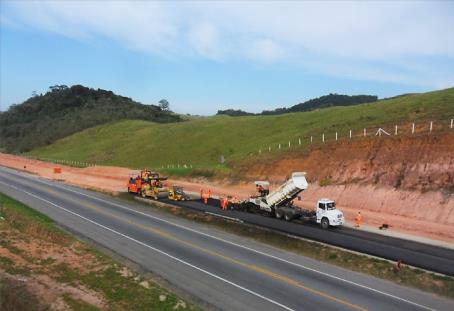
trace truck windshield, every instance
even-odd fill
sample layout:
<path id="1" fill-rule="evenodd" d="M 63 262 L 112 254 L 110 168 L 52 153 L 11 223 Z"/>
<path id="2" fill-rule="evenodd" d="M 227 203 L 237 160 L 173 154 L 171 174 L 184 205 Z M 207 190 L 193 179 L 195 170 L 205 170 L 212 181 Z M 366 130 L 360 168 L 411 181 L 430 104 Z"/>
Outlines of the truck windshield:
<path id="1" fill-rule="evenodd" d="M 331 202 L 326 204 L 327 208 L 327 210 L 331 210 L 335 209 L 335 202 Z"/>

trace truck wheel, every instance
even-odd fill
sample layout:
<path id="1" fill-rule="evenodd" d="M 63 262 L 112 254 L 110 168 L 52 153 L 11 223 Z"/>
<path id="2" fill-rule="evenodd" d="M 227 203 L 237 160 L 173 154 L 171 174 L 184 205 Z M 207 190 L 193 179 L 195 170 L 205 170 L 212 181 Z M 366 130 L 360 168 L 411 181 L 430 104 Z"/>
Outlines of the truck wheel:
<path id="1" fill-rule="evenodd" d="M 283 215 L 283 211 L 278 209 L 276 209 L 275 212 L 275 217 L 278 219 L 282 219 Z"/>
<path id="2" fill-rule="evenodd" d="M 141 192 L 141 195 L 144 199 L 146 196 L 145 192 Z"/>
<path id="3" fill-rule="evenodd" d="M 323 229 L 328 229 L 329 227 L 329 220 L 326 218 L 322 218 L 321 223 L 322 230 Z"/>
<path id="4" fill-rule="evenodd" d="M 287 221 L 291 221 L 293 218 L 293 213 L 291 212 L 286 212 L 284 215 L 285 220 Z"/>

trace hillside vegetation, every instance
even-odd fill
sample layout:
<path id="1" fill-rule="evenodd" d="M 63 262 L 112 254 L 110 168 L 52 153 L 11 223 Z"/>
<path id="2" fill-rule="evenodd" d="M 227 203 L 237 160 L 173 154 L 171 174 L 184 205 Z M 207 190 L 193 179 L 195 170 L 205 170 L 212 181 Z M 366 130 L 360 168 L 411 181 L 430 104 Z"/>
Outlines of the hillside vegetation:
<path id="1" fill-rule="evenodd" d="M 222 154 L 228 163 L 250 159 L 252 153 L 256 155 L 259 149 L 267 150 L 270 145 L 275 151 L 279 143 L 283 144 L 281 152 L 288 150 L 288 140 L 292 141 L 291 149 L 295 148 L 298 138 L 302 138 L 302 149 L 308 144 L 311 135 L 320 139 L 323 132 L 332 137 L 337 130 L 340 136 L 347 136 L 350 129 L 359 134 L 364 127 L 373 127 L 406 123 L 416 121 L 443 120 L 447 125 L 454 114 L 454 88 L 422 94 L 414 94 L 387 100 L 381 100 L 375 103 L 346 107 L 335 107 L 307 112 L 268 116 L 249 116 L 239 117 L 217 116 L 190 120 L 186 122 L 163 124 L 141 121 L 122 121 L 88 129 L 58 141 L 50 146 L 33 150 L 30 154 L 35 156 L 82 161 L 100 161 L 105 164 L 133 167 L 150 167 L 159 168 L 163 165 L 172 164 L 190 164 L 200 167 L 217 167 Z"/>
<path id="2" fill-rule="evenodd" d="M 228 109 L 226 110 L 218 110 L 217 115 L 239 116 L 260 115 L 277 115 L 286 113 L 310 111 L 329 107 L 342 106 L 350 106 L 368 103 L 376 102 L 379 98 L 377 96 L 365 95 L 354 95 L 352 96 L 348 95 L 332 94 L 322 96 L 293 106 L 289 108 L 278 108 L 274 110 L 265 110 L 257 114 L 251 113 L 241 110 Z"/>
<path id="3" fill-rule="evenodd" d="M 128 119 L 138 119 L 159 122 L 171 122 L 180 121 L 179 117 L 168 111 L 163 110 L 158 106 L 141 104 L 129 98 L 117 95 L 110 91 L 100 89 L 96 90 L 79 85 L 75 85 L 69 88 L 65 86 L 53 86 L 45 95 L 35 95 L 21 104 L 11 106 L 8 111 L 0 113 L 0 148 L 8 152 L 26 152 L 34 148 L 47 145 L 59 139 L 87 128 L 117 120 Z"/>
<path id="4" fill-rule="evenodd" d="M 264 115 L 270 115 L 286 113 L 311 111 L 312 110 L 338 106 L 350 106 L 368 103 L 376 102 L 379 98 L 377 96 L 365 95 L 352 95 L 331 94 L 322 96 L 293 106 L 289 108 L 279 108 L 274 110 L 261 112 Z"/>

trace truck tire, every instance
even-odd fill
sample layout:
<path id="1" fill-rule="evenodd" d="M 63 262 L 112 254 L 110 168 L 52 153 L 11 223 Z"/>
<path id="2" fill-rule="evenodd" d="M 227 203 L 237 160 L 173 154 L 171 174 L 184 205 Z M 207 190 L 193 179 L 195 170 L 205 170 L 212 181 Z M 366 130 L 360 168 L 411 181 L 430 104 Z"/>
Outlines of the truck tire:
<path id="1" fill-rule="evenodd" d="M 284 219 L 287 221 L 291 221 L 294 217 L 294 216 L 293 212 L 289 211 L 284 214 Z"/>
<path id="2" fill-rule="evenodd" d="M 146 196 L 145 192 L 141 192 L 141 196 L 144 198 L 146 198 Z"/>
<path id="3" fill-rule="evenodd" d="M 329 224 L 329 220 L 325 217 L 321 219 L 321 228 L 324 229 L 328 229 L 330 225 Z"/>
<path id="4" fill-rule="evenodd" d="M 275 217 L 278 219 L 282 219 L 284 212 L 281 210 L 280 209 L 276 209 L 275 212 Z"/>

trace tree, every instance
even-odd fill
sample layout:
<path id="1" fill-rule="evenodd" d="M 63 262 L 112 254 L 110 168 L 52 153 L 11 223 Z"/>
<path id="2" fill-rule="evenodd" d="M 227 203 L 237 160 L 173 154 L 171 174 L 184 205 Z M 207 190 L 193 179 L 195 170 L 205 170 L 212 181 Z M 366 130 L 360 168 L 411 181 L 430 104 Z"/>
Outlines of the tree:
<path id="1" fill-rule="evenodd" d="M 169 103 L 166 99 L 162 99 L 157 103 L 159 103 L 159 107 L 162 109 L 160 110 L 167 111 L 169 110 Z"/>

